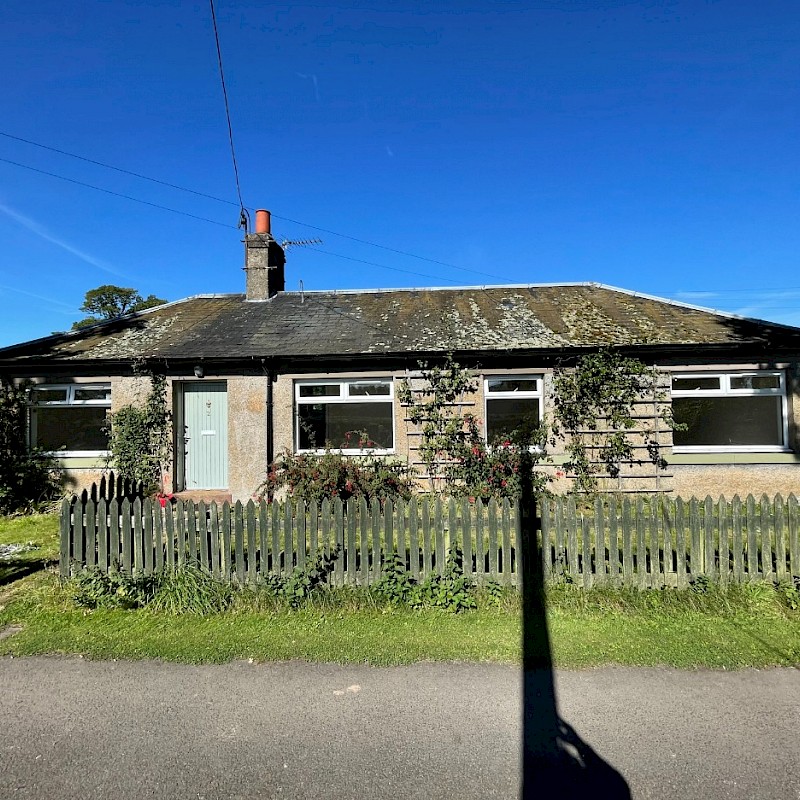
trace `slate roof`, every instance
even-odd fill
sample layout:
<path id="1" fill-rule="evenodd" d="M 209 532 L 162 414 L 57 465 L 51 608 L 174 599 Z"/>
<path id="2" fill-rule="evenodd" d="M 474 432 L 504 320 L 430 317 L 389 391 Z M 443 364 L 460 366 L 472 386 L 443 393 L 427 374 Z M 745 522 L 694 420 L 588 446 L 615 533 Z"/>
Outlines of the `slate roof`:
<path id="1" fill-rule="evenodd" d="M 345 291 L 285 292 L 263 302 L 247 302 L 243 294 L 195 296 L 79 331 L 0 349 L 0 364 L 125 361 L 136 358 L 230 360 L 278 357 L 336 357 L 374 354 L 403 355 L 418 353 L 553 350 L 598 346 L 753 346 L 800 350 L 800 329 L 742 318 L 598 284 L 549 284 L 517 286 Z"/>

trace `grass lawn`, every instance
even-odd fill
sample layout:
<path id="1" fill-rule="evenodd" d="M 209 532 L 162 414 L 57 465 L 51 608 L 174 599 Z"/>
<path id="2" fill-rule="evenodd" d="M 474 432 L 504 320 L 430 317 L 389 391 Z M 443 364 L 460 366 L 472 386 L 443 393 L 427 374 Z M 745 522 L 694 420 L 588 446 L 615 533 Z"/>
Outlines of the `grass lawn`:
<path id="1" fill-rule="evenodd" d="M 235 610 L 206 616 L 157 614 L 146 610 L 88 610 L 75 607 L 69 589 L 62 586 L 52 570 L 41 571 L 41 566 L 58 558 L 58 517 L 41 516 L 0 519 L 0 544 L 35 544 L 39 546 L 0 560 L 0 604 L 0 632 L 10 625 L 20 625 L 21 631 L 0 640 L 0 654 L 28 655 L 49 653 L 82 654 L 91 658 L 151 658 L 196 663 L 252 658 L 261 661 L 295 659 L 341 663 L 404 664 L 419 661 L 485 661 L 515 664 L 520 662 L 521 620 L 517 599 L 508 596 L 497 609 L 482 603 L 478 610 L 454 615 L 443 611 L 390 609 L 361 601 L 316 604 L 300 610 L 257 611 L 246 603 L 235 604 Z M 712 587 L 708 593 L 600 590 L 587 593 L 573 587 L 557 587 L 550 592 L 548 619 L 555 665 L 569 669 L 611 664 L 727 668 L 800 665 L 800 610 L 791 610 L 769 584 L 735 587 L 725 593 Z"/>

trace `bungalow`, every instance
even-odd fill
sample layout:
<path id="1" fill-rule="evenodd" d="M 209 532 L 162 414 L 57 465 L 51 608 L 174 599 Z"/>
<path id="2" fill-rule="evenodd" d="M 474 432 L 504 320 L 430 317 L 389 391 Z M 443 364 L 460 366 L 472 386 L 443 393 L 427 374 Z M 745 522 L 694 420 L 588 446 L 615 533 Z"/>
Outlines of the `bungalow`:
<path id="1" fill-rule="evenodd" d="M 670 467 L 659 471 L 647 459 L 629 464 L 605 489 L 703 494 L 800 491 L 800 441 L 796 421 L 800 411 L 800 329 L 731 315 L 594 283 L 577 283 L 354 291 L 285 291 L 283 249 L 271 235 L 268 211 L 258 211 L 255 232 L 245 235 L 246 293 L 195 296 L 87 328 L 0 349 L 0 377 L 34 380 L 30 412 L 30 443 L 53 451 L 78 486 L 92 483 L 104 469 L 107 444 L 103 428 L 107 414 L 140 398 L 146 381 L 132 369 L 141 364 L 167 375 L 174 420 L 174 457 L 169 481 L 177 492 L 212 490 L 247 500 L 264 477 L 267 465 L 279 451 L 311 452 L 327 441 L 354 455 L 362 452 L 348 431 L 365 431 L 377 452 L 402 458 L 419 467 L 419 433 L 410 422 L 396 392 L 398 380 L 411 378 L 413 389 L 420 360 L 439 361 L 448 353 L 479 372 L 478 390 L 463 405 L 483 419 L 489 437 L 529 413 L 543 419 L 550 411 L 553 368 L 565 358 L 607 346 L 656 366 L 663 375 L 666 399 L 683 430 L 661 429 L 657 434 Z M 658 424 L 652 403 L 640 415 Z M 555 470 L 565 455 L 554 452 Z"/>

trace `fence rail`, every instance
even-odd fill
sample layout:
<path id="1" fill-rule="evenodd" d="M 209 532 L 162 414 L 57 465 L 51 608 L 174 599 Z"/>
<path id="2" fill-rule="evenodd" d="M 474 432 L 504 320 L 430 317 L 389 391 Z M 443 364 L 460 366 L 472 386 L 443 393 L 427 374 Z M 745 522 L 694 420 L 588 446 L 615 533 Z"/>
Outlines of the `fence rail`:
<path id="1" fill-rule="evenodd" d="M 223 581 L 257 583 L 266 573 L 285 574 L 304 566 L 318 553 L 336 555 L 331 584 L 367 585 L 379 579 L 386 554 L 399 553 L 413 577 L 421 579 L 443 569 L 450 544 L 457 542 L 462 549 L 464 572 L 479 584 L 489 579 L 516 586 L 521 523 L 518 505 L 509 502 L 426 499 L 369 504 L 364 500 L 285 503 L 209 504 L 178 501 L 163 508 L 149 499 L 97 500 L 84 496 L 65 500 L 62 506 L 60 568 L 63 577 L 82 567 L 149 574 L 164 567 L 195 562 Z M 603 583 L 639 587 L 685 587 L 702 575 L 721 584 L 764 580 L 779 581 L 800 576 L 800 512 L 797 497 L 726 498 L 684 501 L 656 495 L 631 499 L 600 499 L 588 506 L 570 497 L 542 500 L 536 509 L 537 553 L 546 580 L 567 581 L 587 587 Z"/>

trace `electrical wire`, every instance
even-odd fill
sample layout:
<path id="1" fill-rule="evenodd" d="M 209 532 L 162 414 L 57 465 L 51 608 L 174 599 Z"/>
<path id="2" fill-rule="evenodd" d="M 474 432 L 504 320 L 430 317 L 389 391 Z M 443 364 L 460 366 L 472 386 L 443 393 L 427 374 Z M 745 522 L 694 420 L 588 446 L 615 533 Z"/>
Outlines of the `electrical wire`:
<path id="1" fill-rule="evenodd" d="M 223 94 L 227 122 L 231 153 L 234 171 L 237 192 L 240 208 L 244 216 L 245 208 L 242 197 L 238 167 L 235 154 L 228 96 L 224 77 L 222 57 L 215 11 L 213 0 L 209 0 L 216 46 L 219 71 Z"/>
<path id="2" fill-rule="evenodd" d="M 219 226 L 237 230 L 236 226 L 231 225 L 176 209 L 148 201 L 71 178 L 0 157 L 0 161 L 44 175 L 55 178 L 78 185 L 155 208 L 167 211 Z"/>
<path id="3" fill-rule="evenodd" d="M 170 188 L 193 194 L 197 196 L 234 206 L 239 205 L 235 202 L 152 177 L 103 162 L 36 142 L 1 131 L 1 136 L 50 151 L 59 154 L 83 161 L 97 166 L 141 179 Z"/>

